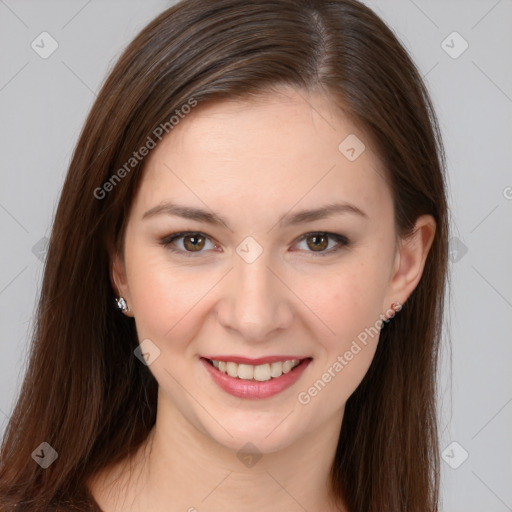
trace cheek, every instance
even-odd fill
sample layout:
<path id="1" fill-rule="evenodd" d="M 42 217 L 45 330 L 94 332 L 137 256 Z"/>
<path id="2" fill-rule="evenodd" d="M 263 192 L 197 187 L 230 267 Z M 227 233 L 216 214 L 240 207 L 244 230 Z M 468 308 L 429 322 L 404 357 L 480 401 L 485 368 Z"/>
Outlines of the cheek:
<path id="1" fill-rule="evenodd" d="M 382 267 L 377 266 L 369 259 L 364 260 L 358 256 L 358 261 L 347 261 L 335 267 L 331 271 L 318 274 L 316 278 L 296 279 L 298 294 L 309 308 L 318 318 L 318 327 L 317 332 L 322 334 L 326 350 L 341 349 L 362 331 L 366 328 L 374 325 L 381 312 L 382 299 L 385 288 Z"/>
<path id="2" fill-rule="evenodd" d="M 316 293 L 309 296 L 312 305 L 311 309 L 316 312 L 327 327 L 318 331 L 315 340 L 318 350 L 317 362 L 312 373 L 299 394 L 298 400 L 302 405 L 314 404 L 310 410 L 314 410 L 318 421 L 326 421 L 330 414 L 342 408 L 365 376 L 374 357 L 380 334 L 380 306 L 382 299 L 380 289 L 376 286 L 375 275 L 362 267 L 352 272 L 340 272 L 330 278 L 324 293 Z"/>
<path id="3" fill-rule="evenodd" d="M 348 258 L 329 275 L 307 283 L 302 280 L 301 292 L 307 305 L 322 320 L 314 322 L 317 326 L 315 339 L 318 350 L 318 361 L 314 374 L 306 384 L 308 388 L 303 390 L 307 395 L 305 399 L 315 399 L 318 405 L 322 404 L 326 411 L 342 406 L 357 387 L 366 374 L 374 356 L 379 339 L 381 323 L 381 308 L 386 282 L 386 267 L 375 251 L 361 251 L 352 259 Z"/>
<path id="4" fill-rule="evenodd" d="M 137 328 L 139 336 L 160 339 L 169 338 L 184 339 L 179 333 L 186 327 L 190 336 L 190 318 L 194 317 L 197 306 L 208 291 L 216 282 L 215 276 L 210 273 L 199 277 L 192 267 L 175 268 L 169 264 L 164 251 L 149 251 L 145 252 L 134 250 L 126 261 L 131 299 L 137 320 Z"/>

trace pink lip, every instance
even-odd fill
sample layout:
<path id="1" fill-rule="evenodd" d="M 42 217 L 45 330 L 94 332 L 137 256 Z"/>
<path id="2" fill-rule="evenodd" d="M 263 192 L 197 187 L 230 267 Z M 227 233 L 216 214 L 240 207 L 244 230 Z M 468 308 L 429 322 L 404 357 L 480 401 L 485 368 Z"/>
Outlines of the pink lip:
<path id="1" fill-rule="evenodd" d="M 311 358 L 304 359 L 291 371 L 276 378 L 261 382 L 253 380 L 252 381 L 235 378 L 221 372 L 217 369 L 205 358 L 201 358 L 201 362 L 216 384 L 225 391 L 233 396 L 240 398 L 253 399 L 262 399 L 271 397 L 279 393 L 292 386 L 300 377 L 311 361 Z M 228 359 L 228 361 L 236 362 L 245 358 L 234 358 L 238 360 Z M 255 364 L 263 364 L 273 358 L 267 358 L 264 362 Z M 288 359 L 276 359 L 283 360 L 294 359 L 286 357 Z M 225 361 L 224 356 L 221 360 Z M 251 361 L 246 358 L 245 361 Z M 247 363 L 251 365 L 256 363 Z"/>

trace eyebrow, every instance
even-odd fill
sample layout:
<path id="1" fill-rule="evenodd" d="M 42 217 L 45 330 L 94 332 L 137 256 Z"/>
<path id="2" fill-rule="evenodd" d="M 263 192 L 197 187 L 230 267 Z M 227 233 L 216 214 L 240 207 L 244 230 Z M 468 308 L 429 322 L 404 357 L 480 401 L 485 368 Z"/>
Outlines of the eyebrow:
<path id="1" fill-rule="evenodd" d="M 368 220 L 368 215 L 355 205 L 345 202 L 331 203 L 321 207 L 313 209 L 303 210 L 293 214 L 283 214 L 279 219 L 278 223 L 285 226 L 297 225 L 330 217 L 337 214 L 351 213 L 362 217 Z M 151 218 L 162 214 L 180 217 L 213 225 L 223 225 L 229 228 L 228 223 L 224 218 L 213 212 L 194 207 L 185 206 L 170 202 L 166 202 L 152 208 L 144 213 L 143 219 Z"/>

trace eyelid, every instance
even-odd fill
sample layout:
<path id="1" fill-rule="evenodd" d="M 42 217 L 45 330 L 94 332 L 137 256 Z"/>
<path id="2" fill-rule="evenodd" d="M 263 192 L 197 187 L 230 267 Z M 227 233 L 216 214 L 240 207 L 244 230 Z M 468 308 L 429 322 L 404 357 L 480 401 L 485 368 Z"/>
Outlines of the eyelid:
<path id="1" fill-rule="evenodd" d="M 327 256 L 339 251 L 342 248 L 350 245 L 350 241 L 346 236 L 336 233 L 324 231 L 310 231 L 305 233 L 295 240 L 294 245 L 304 240 L 310 236 L 321 235 L 333 239 L 337 242 L 337 246 L 328 250 L 320 251 L 304 251 L 313 257 L 320 256 Z M 212 237 L 200 231 L 184 231 L 173 233 L 161 239 L 160 243 L 171 251 L 187 257 L 194 257 L 208 251 L 184 251 L 184 250 L 171 247 L 171 245 L 174 241 L 189 235 L 199 235 L 210 241 L 215 245 L 219 246 Z"/>

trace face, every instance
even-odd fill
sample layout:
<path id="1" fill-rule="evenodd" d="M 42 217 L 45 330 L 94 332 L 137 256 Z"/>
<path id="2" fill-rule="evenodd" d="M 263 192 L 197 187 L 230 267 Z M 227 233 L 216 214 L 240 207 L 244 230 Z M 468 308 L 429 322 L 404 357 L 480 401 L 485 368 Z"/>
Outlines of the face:
<path id="1" fill-rule="evenodd" d="M 380 163 L 363 134 L 324 96 L 284 89 L 282 93 L 242 102 L 235 100 L 198 106 L 151 152 L 126 226 L 124 256 L 114 258 L 114 279 L 135 320 L 138 335 L 152 361 L 149 368 L 159 383 L 159 406 L 218 443 L 236 449 L 248 441 L 265 453 L 287 447 L 329 424 L 341 423 L 345 403 L 366 374 L 375 352 L 382 315 L 389 315 L 391 302 L 404 302 L 418 280 L 405 278 L 407 272 L 417 275 L 422 262 L 400 271 L 400 255 L 395 237 L 393 203 Z"/>

